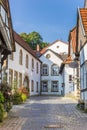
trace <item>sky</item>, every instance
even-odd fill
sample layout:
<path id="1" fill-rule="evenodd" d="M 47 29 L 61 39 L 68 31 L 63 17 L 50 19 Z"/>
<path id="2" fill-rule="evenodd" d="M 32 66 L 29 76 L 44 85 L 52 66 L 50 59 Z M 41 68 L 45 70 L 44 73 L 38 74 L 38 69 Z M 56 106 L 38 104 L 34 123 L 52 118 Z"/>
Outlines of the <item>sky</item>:
<path id="1" fill-rule="evenodd" d="M 69 32 L 75 25 L 76 27 L 77 17 L 77 9 L 80 8 L 84 7 L 84 0 L 9 0 L 10 2 L 11 13 L 13 26 L 14 30 L 18 33 L 23 33 L 21 32 L 29 33 L 34 31 L 39 32 L 42 37 L 44 42 L 48 42 L 51 43 L 57 40 L 61 40 L 65 42 L 69 41 L 68 40 Z"/>

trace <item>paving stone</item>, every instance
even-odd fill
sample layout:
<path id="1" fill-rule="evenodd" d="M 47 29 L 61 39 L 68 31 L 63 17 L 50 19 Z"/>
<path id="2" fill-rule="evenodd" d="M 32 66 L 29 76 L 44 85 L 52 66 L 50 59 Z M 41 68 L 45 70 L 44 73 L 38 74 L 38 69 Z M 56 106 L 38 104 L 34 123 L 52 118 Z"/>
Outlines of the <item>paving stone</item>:
<path id="1" fill-rule="evenodd" d="M 83 113 L 82 113 L 76 109 L 77 100 L 73 100 L 69 98 L 68 98 L 53 96 L 39 96 L 37 97 L 32 97 L 25 103 L 21 105 L 17 106 L 13 106 L 13 108 L 10 113 L 8 118 L 2 123 L 0 123 L 0 130 L 86 130 L 87 128 L 87 114 Z M 60 125 L 64 127 L 59 127 Z M 48 126 L 50 127 L 45 127 Z M 55 127 L 52 127 L 53 126 Z"/>

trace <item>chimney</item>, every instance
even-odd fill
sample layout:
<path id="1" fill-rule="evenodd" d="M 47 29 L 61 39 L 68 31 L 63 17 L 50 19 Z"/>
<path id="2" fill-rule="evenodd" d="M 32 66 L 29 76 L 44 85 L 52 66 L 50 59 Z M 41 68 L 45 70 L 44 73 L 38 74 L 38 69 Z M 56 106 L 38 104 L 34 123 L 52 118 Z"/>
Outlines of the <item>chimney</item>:
<path id="1" fill-rule="evenodd" d="M 84 8 L 87 8 L 87 0 L 85 0 L 84 4 Z"/>
<path id="2" fill-rule="evenodd" d="M 41 45 L 37 44 L 36 49 L 36 54 L 38 58 L 40 55 L 40 46 Z"/>
<path id="3" fill-rule="evenodd" d="M 40 47 L 38 43 L 37 45 L 36 50 L 38 53 L 40 51 Z"/>

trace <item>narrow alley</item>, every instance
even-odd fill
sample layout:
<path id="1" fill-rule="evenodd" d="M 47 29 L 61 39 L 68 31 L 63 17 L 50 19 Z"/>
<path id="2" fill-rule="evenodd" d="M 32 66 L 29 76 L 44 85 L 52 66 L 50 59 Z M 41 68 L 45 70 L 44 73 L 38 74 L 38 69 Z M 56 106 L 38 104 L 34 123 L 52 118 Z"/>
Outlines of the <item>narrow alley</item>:
<path id="1" fill-rule="evenodd" d="M 8 119 L 7 119 L 2 123 L 0 125 L 0 130 L 86 130 L 87 128 L 87 114 L 83 113 L 82 113 L 76 109 L 76 105 L 77 103 L 75 100 L 68 98 L 53 96 L 54 97 L 46 96 L 40 96 L 36 97 L 31 97 L 31 98 L 27 100 L 27 102 L 21 105 L 19 105 L 13 106 L 13 108 L 10 113 Z"/>

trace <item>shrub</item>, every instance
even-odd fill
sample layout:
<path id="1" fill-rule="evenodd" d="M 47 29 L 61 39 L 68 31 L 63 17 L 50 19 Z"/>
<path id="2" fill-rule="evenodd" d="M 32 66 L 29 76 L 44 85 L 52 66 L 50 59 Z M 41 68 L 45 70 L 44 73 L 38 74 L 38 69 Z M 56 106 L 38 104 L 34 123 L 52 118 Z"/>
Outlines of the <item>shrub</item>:
<path id="1" fill-rule="evenodd" d="M 13 104 L 15 105 L 23 103 L 22 102 L 21 94 L 17 92 L 15 94 L 14 92 L 13 99 Z"/>
<path id="2" fill-rule="evenodd" d="M 4 121 L 3 120 L 4 107 L 4 106 L 1 102 L 0 105 L 0 122 Z"/>
<path id="3" fill-rule="evenodd" d="M 23 102 L 26 101 L 27 97 L 26 94 L 22 93 L 21 96 Z"/>
<path id="4" fill-rule="evenodd" d="M 2 83 L 1 86 L 1 92 L 3 93 L 4 99 L 4 107 L 7 112 L 12 108 L 12 97 L 11 88 L 8 84 L 4 83 Z"/>
<path id="5" fill-rule="evenodd" d="M 4 103 L 4 97 L 1 91 L 0 92 L 0 103 Z"/>
<path id="6" fill-rule="evenodd" d="M 26 95 L 28 98 L 29 96 L 29 90 L 25 87 L 23 86 L 19 88 L 18 91 L 18 92 L 22 94 L 22 93 Z"/>

